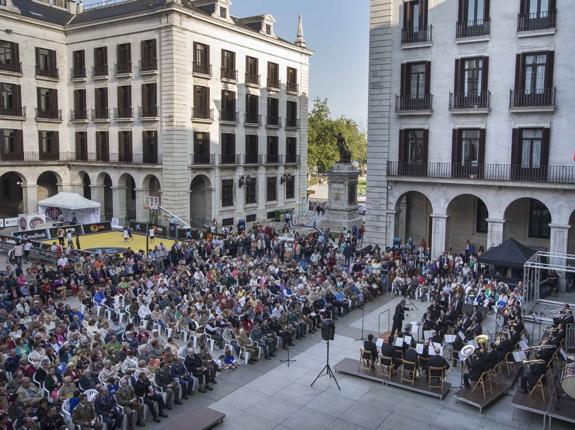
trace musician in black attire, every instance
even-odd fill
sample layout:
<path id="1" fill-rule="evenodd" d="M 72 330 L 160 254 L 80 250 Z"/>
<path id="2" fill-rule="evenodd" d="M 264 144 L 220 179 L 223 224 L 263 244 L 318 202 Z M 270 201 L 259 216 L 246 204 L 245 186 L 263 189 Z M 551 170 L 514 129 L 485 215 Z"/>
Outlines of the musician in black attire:
<path id="1" fill-rule="evenodd" d="M 510 339 L 505 335 L 504 334 L 497 348 L 497 360 L 499 361 L 503 361 L 505 357 L 508 353 L 512 352 L 514 348 L 514 344 L 511 339 Z"/>
<path id="2" fill-rule="evenodd" d="M 371 355 L 370 358 L 371 363 L 371 367 L 374 368 L 375 361 L 378 355 L 378 350 L 376 345 L 373 341 L 373 335 L 369 333 L 367 340 L 364 341 L 364 349 L 365 351 L 369 351 Z"/>
<path id="3" fill-rule="evenodd" d="M 404 355 L 404 359 L 407 361 L 416 363 L 416 368 L 418 365 L 418 357 L 419 357 L 415 349 L 416 344 L 412 339 L 412 341 L 408 348 L 405 352 Z"/>
<path id="4" fill-rule="evenodd" d="M 443 368 L 444 372 L 450 368 L 450 366 L 443 356 L 440 355 L 440 349 L 435 347 L 434 352 L 435 350 L 435 355 L 429 357 L 428 363 L 427 376 L 429 379 L 429 369 L 430 367 L 434 367 Z"/>
<path id="5" fill-rule="evenodd" d="M 469 381 L 478 381 L 485 369 L 485 364 L 486 360 L 484 355 L 482 353 L 478 353 L 478 354 L 475 358 L 471 357 L 467 360 L 470 360 L 468 367 L 469 371 L 463 374 L 464 384 L 466 388 L 470 389 L 471 387 Z"/>
<path id="6" fill-rule="evenodd" d="M 491 370 L 497 365 L 498 361 L 497 347 L 495 343 L 490 344 L 490 350 L 487 354 L 485 358 L 485 363 L 484 370 Z"/>
<path id="7" fill-rule="evenodd" d="M 534 387 L 537 383 L 540 377 L 544 374 L 546 370 L 546 366 L 544 362 L 532 362 L 525 368 L 523 373 L 521 377 L 521 381 L 520 383 L 522 392 L 526 393 Z"/>
<path id="8" fill-rule="evenodd" d="M 390 336 L 387 341 L 382 345 L 381 349 L 381 353 L 382 357 L 389 358 L 391 359 L 395 369 L 396 369 L 400 366 L 401 362 L 396 356 L 396 353 L 395 348 L 393 344 L 394 339 L 393 336 Z"/>
<path id="9" fill-rule="evenodd" d="M 402 324 L 405 318 L 405 311 L 408 311 L 409 309 L 405 307 L 406 300 L 402 299 L 395 308 L 395 312 L 393 318 L 393 324 L 391 332 L 392 337 L 396 332 L 401 333 L 402 329 Z"/>

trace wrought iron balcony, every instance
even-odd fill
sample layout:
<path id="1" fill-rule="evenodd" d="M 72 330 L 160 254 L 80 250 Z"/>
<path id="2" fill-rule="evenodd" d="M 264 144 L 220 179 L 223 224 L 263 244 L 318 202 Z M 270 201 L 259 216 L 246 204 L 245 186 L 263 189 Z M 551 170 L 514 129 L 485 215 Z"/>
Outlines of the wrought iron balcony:
<path id="1" fill-rule="evenodd" d="M 490 97 L 491 93 L 489 91 L 485 91 L 478 94 L 464 93 L 466 92 L 449 93 L 449 110 L 453 111 L 464 110 L 490 110 Z"/>
<path id="2" fill-rule="evenodd" d="M 191 157 L 192 165 L 215 165 L 215 154 L 209 154 L 193 153 L 195 154 L 191 154 Z"/>
<path id="3" fill-rule="evenodd" d="M 62 111 L 57 109 L 45 110 L 40 109 L 36 108 L 36 120 L 48 120 L 61 121 L 62 119 Z"/>
<path id="4" fill-rule="evenodd" d="M 246 153 L 244 157 L 244 164 L 252 164 L 256 165 L 258 164 L 262 164 L 263 160 L 263 156 L 260 155 L 256 153 Z"/>
<path id="5" fill-rule="evenodd" d="M 5 106 L 1 104 L 0 105 L 0 116 L 8 116 L 12 117 L 25 118 L 26 114 L 25 107 L 21 106 Z"/>
<path id="6" fill-rule="evenodd" d="M 547 109 L 555 107 L 556 95 L 556 88 L 545 88 L 547 89 L 531 90 L 526 90 L 522 89 L 516 90 L 510 90 L 510 96 L 509 105 L 510 109 L 519 108 L 545 108 Z"/>
<path id="7" fill-rule="evenodd" d="M 285 163 L 288 164 L 299 164 L 300 162 L 300 155 L 298 154 L 286 154 L 285 157 Z"/>
<path id="8" fill-rule="evenodd" d="M 99 120 L 110 120 L 109 109 L 99 108 L 101 109 L 93 109 L 92 112 L 92 120 L 96 121 Z"/>
<path id="9" fill-rule="evenodd" d="M 193 73 L 209 76 L 213 75 L 212 74 L 212 68 L 210 64 L 198 62 L 194 62 L 193 65 Z"/>
<path id="10" fill-rule="evenodd" d="M 22 71 L 21 62 L 15 61 L 11 61 L 7 62 L 4 62 L 0 63 L 0 70 L 5 71 L 16 73 L 22 73 Z"/>
<path id="11" fill-rule="evenodd" d="M 432 41 L 432 25 L 421 28 L 408 27 L 402 29 L 401 38 L 401 44 L 405 45 L 407 44 L 424 43 Z"/>
<path id="12" fill-rule="evenodd" d="M 84 109 L 80 108 L 82 109 L 72 109 L 70 112 L 70 120 L 73 121 L 87 121 L 88 119 L 87 111 L 84 107 Z"/>
<path id="13" fill-rule="evenodd" d="M 157 59 L 154 58 L 150 59 L 143 60 L 139 62 L 139 66 L 140 72 L 155 72 L 158 70 Z"/>
<path id="14" fill-rule="evenodd" d="M 477 21 L 461 22 L 457 22 L 456 27 L 456 38 L 461 38 L 476 37 L 485 36 L 490 34 L 490 20 L 475 20 Z"/>
<path id="15" fill-rule="evenodd" d="M 86 77 L 86 71 L 85 67 L 78 67 L 76 68 L 72 68 L 71 71 L 71 78 L 74 79 L 85 79 Z"/>
<path id="16" fill-rule="evenodd" d="M 115 66 L 115 71 L 116 75 L 120 75 L 131 74 L 132 72 L 132 64 L 133 63 L 130 62 L 126 63 L 116 63 Z"/>
<path id="17" fill-rule="evenodd" d="M 58 79 L 59 77 L 59 73 L 58 68 L 44 68 L 37 65 L 36 66 L 36 76 L 48 77 L 51 78 Z"/>
<path id="18" fill-rule="evenodd" d="M 281 127 L 281 117 L 277 115 L 267 115 L 266 123 L 266 127 L 271 128 L 277 128 Z"/>
<path id="19" fill-rule="evenodd" d="M 241 164 L 241 156 L 240 154 L 230 153 L 224 153 L 220 154 L 220 160 L 219 164 L 222 165 L 237 165 Z"/>
<path id="20" fill-rule="evenodd" d="M 98 64 L 94 66 L 93 65 L 92 73 L 94 77 L 107 77 L 109 73 L 108 70 L 108 65 L 106 64 Z"/>
<path id="21" fill-rule="evenodd" d="M 221 78 L 222 79 L 237 81 L 237 70 L 229 68 L 221 68 L 220 72 Z"/>
<path id="22" fill-rule="evenodd" d="M 144 118 L 142 119 L 150 118 L 154 118 L 154 119 L 158 117 L 158 107 L 156 106 L 146 106 L 144 107 L 139 107 L 138 110 L 138 114 L 139 118 Z"/>
<path id="23" fill-rule="evenodd" d="M 556 11 L 548 11 L 544 12 L 534 13 L 524 15 L 518 14 L 518 25 L 517 30 L 518 32 L 540 30 L 544 29 L 553 28 L 556 26 Z"/>
<path id="24" fill-rule="evenodd" d="M 235 111 L 231 111 L 223 110 L 220 113 L 220 122 L 237 123 L 238 119 L 239 113 Z"/>
<path id="25" fill-rule="evenodd" d="M 291 117 L 286 117 L 286 120 L 285 125 L 286 129 L 299 129 L 299 125 L 300 123 L 299 119 Z"/>
<path id="26" fill-rule="evenodd" d="M 114 108 L 114 118 L 117 120 L 133 120 L 133 109 L 130 107 L 121 107 L 119 108 Z"/>
<path id="27" fill-rule="evenodd" d="M 247 73 L 245 75 L 245 83 L 247 84 L 258 85 L 259 87 L 260 81 L 260 76 L 255 74 Z"/>
<path id="28" fill-rule="evenodd" d="M 286 84 L 286 91 L 290 93 L 295 93 L 296 95 L 299 91 L 299 84 L 296 82 L 289 82 L 289 80 Z"/>
<path id="29" fill-rule="evenodd" d="M 395 103 L 395 109 L 397 113 L 410 112 L 426 112 L 424 111 L 431 112 L 432 108 L 433 94 L 425 94 L 421 97 L 414 98 L 410 95 L 406 95 L 396 96 Z"/>
<path id="30" fill-rule="evenodd" d="M 194 107 L 192 110 L 192 119 L 195 120 L 208 121 L 212 121 L 213 119 L 213 109 L 209 109 L 205 107 L 197 107 L 199 108 Z"/>
<path id="31" fill-rule="evenodd" d="M 279 89 L 281 85 L 280 82 L 279 78 L 274 78 L 268 77 L 267 80 L 267 88 L 278 89 Z"/>
<path id="32" fill-rule="evenodd" d="M 246 113 L 245 115 L 245 119 L 244 124 L 248 125 L 249 126 L 257 126 L 261 125 L 261 115 L 252 113 Z"/>

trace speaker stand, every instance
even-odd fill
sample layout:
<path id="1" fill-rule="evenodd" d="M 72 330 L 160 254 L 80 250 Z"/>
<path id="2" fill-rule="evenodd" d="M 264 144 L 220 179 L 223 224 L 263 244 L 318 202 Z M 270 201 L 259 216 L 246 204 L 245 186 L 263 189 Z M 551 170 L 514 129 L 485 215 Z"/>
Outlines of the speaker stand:
<path id="1" fill-rule="evenodd" d="M 280 359 L 280 363 L 287 363 L 287 367 L 290 367 L 290 363 L 292 362 L 296 362 L 298 360 L 292 359 L 290 361 L 290 349 L 288 346 L 287 353 L 287 359 Z"/>
<path id="2" fill-rule="evenodd" d="M 330 377 L 330 379 L 333 378 L 339 390 L 341 391 L 341 389 L 334 373 L 329 363 L 329 340 L 327 340 L 327 355 L 326 364 L 319 373 L 311 384 L 311 388 L 319 378 L 326 375 Z"/>
<path id="3" fill-rule="evenodd" d="M 365 340 L 364 335 L 364 313 L 365 303 L 361 308 L 362 313 L 361 322 L 361 337 L 362 338 L 354 339 L 354 341 L 358 341 L 360 340 L 364 341 Z"/>

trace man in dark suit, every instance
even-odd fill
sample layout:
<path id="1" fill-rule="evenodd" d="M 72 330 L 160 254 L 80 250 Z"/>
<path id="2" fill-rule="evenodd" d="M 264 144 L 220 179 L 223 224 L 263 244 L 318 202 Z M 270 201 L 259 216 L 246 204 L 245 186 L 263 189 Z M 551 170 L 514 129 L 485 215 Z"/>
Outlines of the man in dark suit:
<path id="1" fill-rule="evenodd" d="M 371 361 L 371 367 L 373 368 L 378 355 L 378 350 L 376 345 L 374 341 L 373 340 L 373 335 L 369 333 L 367 340 L 364 341 L 364 351 L 368 351 L 371 355 L 370 359 Z"/>
<path id="2" fill-rule="evenodd" d="M 405 351 L 404 356 L 404 360 L 416 363 L 416 368 L 418 364 L 418 355 L 415 349 L 415 343 L 412 339 L 412 341 L 407 350 Z"/>
<path id="3" fill-rule="evenodd" d="M 394 340 L 394 336 L 390 336 L 387 340 L 387 342 L 382 345 L 381 352 L 382 357 L 391 359 L 395 369 L 397 369 L 401 363 L 396 357 L 396 353 L 395 348 L 393 344 Z"/>
<path id="4" fill-rule="evenodd" d="M 436 347 L 434 347 L 434 349 L 435 355 L 430 356 L 428 362 L 427 376 L 429 379 L 429 368 L 432 367 L 443 368 L 444 372 L 450 368 L 450 366 L 443 356 L 440 355 L 440 349 Z M 436 374 L 434 374 L 435 378 Z M 432 347 L 431 345 L 430 348 Z"/>
<path id="5" fill-rule="evenodd" d="M 405 307 L 406 300 L 402 299 L 395 308 L 395 312 L 393 318 L 393 324 L 391 332 L 392 337 L 396 332 L 401 333 L 402 329 L 402 324 L 405 318 L 405 311 L 410 310 Z"/>
<path id="6" fill-rule="evenodd" d="M 464 386 L 469 389 L 471 388 L 469 381 L 478 381 L 482 374 L 485 369 L 485 364 L 486 360 L 484 355 L 481 354 L 476 358 L 472 360 L 469 366 L 469 371 L 463 374 Z"/>

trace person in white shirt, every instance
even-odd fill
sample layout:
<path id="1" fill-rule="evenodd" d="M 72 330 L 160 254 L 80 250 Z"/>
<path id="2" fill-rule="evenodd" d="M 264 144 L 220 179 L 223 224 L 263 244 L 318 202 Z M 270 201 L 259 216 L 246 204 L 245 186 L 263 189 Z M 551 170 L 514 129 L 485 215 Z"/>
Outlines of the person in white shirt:
<path id="1" fill-rule="evenodd" d="M 150 242 L 154 242 L 155 238 L 155 226 L 150 226 L 148 234 Z"/>

